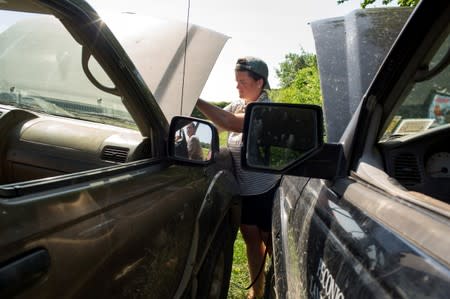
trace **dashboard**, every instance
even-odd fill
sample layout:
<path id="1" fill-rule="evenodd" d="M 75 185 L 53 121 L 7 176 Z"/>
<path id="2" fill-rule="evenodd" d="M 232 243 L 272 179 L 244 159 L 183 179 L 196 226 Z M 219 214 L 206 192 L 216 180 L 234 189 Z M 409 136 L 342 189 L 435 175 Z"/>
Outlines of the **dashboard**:
<path id="1" fill-rule="evenodd" d="M 405 187 L 409 190 L 420 192 L 440 200 L 450 203 L 450 124 L 425 131 L 423 133 L 412 136 L 404 136 L 400 138 L 380 143 L 379 144 L 385 160 L 387 173 Z"/>
<path id="2" fill-rule="evenodd" d="M 151 157 L 152 151 L 150 139 L 142 137 L 138 131 L 76 119 L 40 114 L 0 104 L 0 133 L 2 137 L 0 141 L 0 184 L 6 184 L 44 178 L 119 164 Z"/>

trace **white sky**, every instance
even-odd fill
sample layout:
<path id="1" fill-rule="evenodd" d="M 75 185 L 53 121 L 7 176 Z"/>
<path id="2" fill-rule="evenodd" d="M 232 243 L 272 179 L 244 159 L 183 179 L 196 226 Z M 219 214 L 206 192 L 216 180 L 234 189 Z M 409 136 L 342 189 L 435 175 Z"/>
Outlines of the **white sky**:
<path id="1" fill-rule="evenodd" d="M 311 29 L 308 22 L 316 20 L 344 15 L 353 10 L 360 8 L 360 0 L 350 0 L 344 4 L 337 5 L 337 0 L 279 0 L 275 1 L 261 0 L 190 0 L 190 22 L 222 33 L 230 37 L 223 49 L 216 63 L 202 92 L 201 97 L 209 101 L 229 101 L 237 98 L 234 76 L 234 64 L 238 57 L 245 56 L 256 56 L 265 60 L 269 68 L 269 81 L 273 89 L 279 86 L 275 71 L 288 53 L 300 53 L 302 47 L 307 52 L 315 52 L 314 43 Z M 116 11 L 124 11 L 186 21 L 187 15 L 188 0 L 132 0 L 122 1 L 100 0 L 92 0 L 94 7 L 98 6 Z"/>

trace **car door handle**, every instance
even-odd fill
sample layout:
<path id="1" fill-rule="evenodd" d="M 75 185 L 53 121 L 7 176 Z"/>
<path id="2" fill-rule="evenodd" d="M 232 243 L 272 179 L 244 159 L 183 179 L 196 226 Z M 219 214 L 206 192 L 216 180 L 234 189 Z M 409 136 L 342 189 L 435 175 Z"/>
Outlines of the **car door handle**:
<path id="1" fill-rule="evenodd" d="M 2 298 L 12 296 L 23 290 L 39 280 L 48 270 L 50 266 L 50 257 L 48 251 L 42 248 L 40 248 L 19 256 L 8 262 L 0 264 L 0 297 Z"/>

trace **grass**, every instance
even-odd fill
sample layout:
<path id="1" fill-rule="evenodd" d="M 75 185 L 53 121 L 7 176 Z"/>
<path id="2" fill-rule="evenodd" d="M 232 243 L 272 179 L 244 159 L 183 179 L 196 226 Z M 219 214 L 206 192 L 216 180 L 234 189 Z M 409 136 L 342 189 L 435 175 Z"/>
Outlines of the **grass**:
<path id="1" fill-rule="evenodd" d="M 245 243 L 239 230 L 234 244 L 234 252 L 233 259 L 232 270 L 229 289 L 227 299 L 239 299 L 246 298 L 247 294 L 247 290 L 244 289 L 251 283 L 249 276 L 247 260 Z M 227 143 L 228 132 L 222 132 L 219 134 L 220 146 L 226 147 Z"/>
<path id="2" fill-rule="evenodd" d="M 239 230 L 234 244 L 234 252 L 233 259 L 232 270 L 229 289 L 227 299 L 238 299 L 247 298 L 247 294 L 248 290 L 244 289 L 250 285 L 251 281 L 250 280 L 246 252 L 246 248 L 245 243 Z M 221 147 L 227 147 L 227 142 L 228 132 L 224 131 L 219 134 L 219 142 Z"/>
<path id="3" fill-rule="evenodd" d="M 248 291 L 244 289 L 251 283 L 249 276 L 247 262 L 246 250 L 244 241 L 240 232 L 239 231 L 236 240 L 234 244 L 234 252 L 232 270 L 229 290 L 227 298 L 230 299 L 239 299 L 246 298 L 247 292 Z"/>

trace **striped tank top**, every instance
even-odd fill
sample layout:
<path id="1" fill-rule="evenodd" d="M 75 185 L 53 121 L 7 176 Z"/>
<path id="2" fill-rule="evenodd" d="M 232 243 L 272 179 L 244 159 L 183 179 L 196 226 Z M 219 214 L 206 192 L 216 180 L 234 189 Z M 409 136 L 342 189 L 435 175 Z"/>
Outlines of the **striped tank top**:
<path id="1" fill-rule="evenodd" d="M 236 177 L 240 187 L 240 194 L 244 196 L 256 195 L 264 193 L 270 190 L 280 179 L 280 175 L 269 174 L 258 172 L 247 171 L 242 169 L 241 164 L 241 155 L 242 133 L 233 132 L 229 132 L 227 144 L 231 153 Z M 232 113 L 240 113 L 245 112 L 246 105 L 244 100 L 240 99 L 231 103 L 225 107 L 223 109 Z M 271 102 L 264 90 L 256 102 Z"/>

